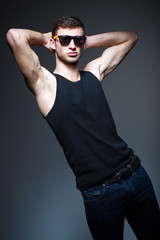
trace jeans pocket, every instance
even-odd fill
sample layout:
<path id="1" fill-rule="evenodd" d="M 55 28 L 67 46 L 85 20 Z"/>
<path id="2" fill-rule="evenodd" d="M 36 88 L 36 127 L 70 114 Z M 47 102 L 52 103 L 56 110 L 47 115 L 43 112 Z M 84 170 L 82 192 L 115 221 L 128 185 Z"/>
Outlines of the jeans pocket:
<path id="1" fill-rule="evenodd" d="M 102 185 L 96 187 L 90 188 L 87 190 L 81 192 L 83 197 L 84 201 L 87 202 L 95 201 L 101 199 L 104 195 L 106 191 L 106 187 Z"/>

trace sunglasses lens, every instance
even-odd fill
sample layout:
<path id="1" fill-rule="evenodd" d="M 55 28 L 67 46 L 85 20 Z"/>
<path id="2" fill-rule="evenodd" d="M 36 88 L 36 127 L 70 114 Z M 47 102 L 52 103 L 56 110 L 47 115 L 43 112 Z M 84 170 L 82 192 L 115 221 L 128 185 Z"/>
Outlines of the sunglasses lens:
<path id="1" fill-rule="evenodd" d="M 59 36 L 59 39 L 62 46 L 68 46 L 71 40 L 71 37 L 69 36 Z"/>
<path id="2" fill-rule="evenodd" d="M 74 39 L 75 44 L 76 46 L 80 46 L 84 45 L 86 38 L 87 37 L 81 36 L 76 36 Z"/>

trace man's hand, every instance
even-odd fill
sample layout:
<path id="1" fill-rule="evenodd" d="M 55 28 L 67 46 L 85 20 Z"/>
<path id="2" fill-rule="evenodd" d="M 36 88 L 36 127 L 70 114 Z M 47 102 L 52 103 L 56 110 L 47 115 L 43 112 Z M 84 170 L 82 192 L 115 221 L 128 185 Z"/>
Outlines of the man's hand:
<path id="1" fill-rule="evenodd" d="M 52 37 L 52 33 L 50 32 L 42 34 L 44 35 L 45 41 L 44 47 L 45 47 L 52 53 L 54 53 L 54 51 L 50 46 L 50 40 Z"/>

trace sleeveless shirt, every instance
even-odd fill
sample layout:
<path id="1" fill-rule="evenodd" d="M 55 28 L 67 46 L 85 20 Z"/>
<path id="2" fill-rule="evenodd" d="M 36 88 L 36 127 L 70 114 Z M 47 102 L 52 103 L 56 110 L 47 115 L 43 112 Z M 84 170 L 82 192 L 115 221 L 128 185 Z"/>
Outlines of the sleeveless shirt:
<path id="1" fill-rule="evenodd" d="M 118 135 L 114 121 L 106 98 L 102 88 L 102 85 L 98 79 L 91 72 L 81 71 L 80 74 L 80 80 L 76 82 L 72 82 L 59 74 L 54 74 L 57 82 L 57 90 L 55 102 L 53 106 L 45 118 L 48 122 L 62 147 L 66 158 L 75 175 L 77 188 L 81 191 L 96 186 L 119 171 L 126 166 L 126 165 L 130 160 L 133 153 L 133 150 L 129 148 L 125 141 Z"/>

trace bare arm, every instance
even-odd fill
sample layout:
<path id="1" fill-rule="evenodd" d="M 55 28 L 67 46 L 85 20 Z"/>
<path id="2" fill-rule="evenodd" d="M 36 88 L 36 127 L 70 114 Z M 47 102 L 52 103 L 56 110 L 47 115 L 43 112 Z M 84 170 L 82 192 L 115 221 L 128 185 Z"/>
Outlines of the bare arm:
<path id="1" fill-rule="evenodd" d="M 127 32 L 110 32 L 91 36 L 87 37 L 86 46 L 86 48 L 101 47 L 107 46 L 108 48 L 103 52 L 102 56 L 97 59 L 94 60 L 88 64 L 85 68 L 85 70 L 88 70 L 94 73 L 98 78 L 101 82 L 111 71 L 113 71 L 124 58 L 127 54 L 133 47 L 136 43 L 138 39 L 138 34 L 134 31 L 129 31 Z"/>
<path id="2" fill-rule="evenodd" d="M 51 36 L 51 33 L 43 34 L 35 31 L 24 29 L 10 29 L 7 33 L 7 40 L 10 46 L 15 58 L 18 65 L 21 71 L 25 77 L 26 82 L 29 88 L 35 93 L 38 89 L 43 83 L 43 71 L 38 57 L 35 52 L 31 49 L 30 45 L 41 45 L 45 47 L 49 48 L 49 46 L 48 41 Z"/>

